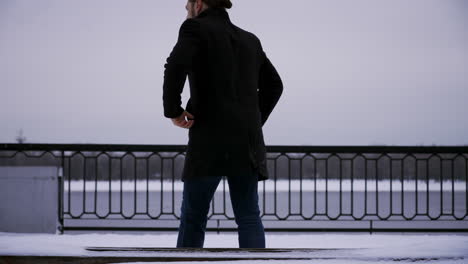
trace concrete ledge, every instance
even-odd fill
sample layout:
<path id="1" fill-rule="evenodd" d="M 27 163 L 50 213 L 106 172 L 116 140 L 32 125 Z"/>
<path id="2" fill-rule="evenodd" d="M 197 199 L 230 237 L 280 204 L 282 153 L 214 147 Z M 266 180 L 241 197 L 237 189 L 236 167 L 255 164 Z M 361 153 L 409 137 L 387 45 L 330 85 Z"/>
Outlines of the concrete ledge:
<path id="1" fill-rule="evenodd" d="M 0 167 L 0 231 L 5 232 L 36 233 L 56 233 L 58 225 L 58 167 L 48 166 L 6 166 Z"/>
<path id="2" fill-rule="evenodd" d="M 138 247 L 86 247 L 90 255 L 72 256 L 0 256 L 0 264 L 22 263 L 27 264 L 39 264 L 46 263 L 50 264 L 67 263 L 93 264 L 116 263 L 141 262 L 186 262 L 203 261 L 214 262 L 244 260 L 282 260 L 286 261 L 301 260 L 324 260 L 337 259 L 332 252 L 339 250 L 355 250 L 347 248 L 339 249 L 341 248 L 192 248 Z"/>
<path id="3" fill-rule="evenodd" d="M 440 261 L 447 261 L 464 260 L 464 257 L 403 257 L 367 258 L 363 257 L 359 258 L 353 257 L 345 258 L 320 256 L 300 257 L 216 257 L 205 256 L 207 257 L 171 256 L 162 256 L 158 257 L 152 256 L 151 257 L 105 256 L 101 257 L 97 256 L 0 256 L 0 264 L 73 264 L 105 264 L 118 263 L 141 262 L 193 262 L 197 261 L 214 262 L 218 262 L 242 260 L 280 260 L 289 261 L 286 263 L 294 263 L 294 260 L 312 260 L 310 261 L 327 260 L 362 261 L 373 263 L 382 261 L 403 262 L 417 262 Z"/>
<path id="4" fill-rule="evenodd" d="M 232 257 L 227 258 L 223 257 L 184 257 L 180 256 L 176 257 L 170 257 L 166 256 L 158 257 L 96 257 L 62 256 L 0 256 L 0 264 L 60 264 L 64 263 L 83 264 L 104 264 L 117 263 L 140 262 L 183 262 L 206 261 L 224 261 L 247 260 L 283 260 L 287 261 L 294 260 L 314 260 L 335 259 L 333 258 L 293 258 L 251 257 L 253 258 L 240 257 L 236 258 Z"/>

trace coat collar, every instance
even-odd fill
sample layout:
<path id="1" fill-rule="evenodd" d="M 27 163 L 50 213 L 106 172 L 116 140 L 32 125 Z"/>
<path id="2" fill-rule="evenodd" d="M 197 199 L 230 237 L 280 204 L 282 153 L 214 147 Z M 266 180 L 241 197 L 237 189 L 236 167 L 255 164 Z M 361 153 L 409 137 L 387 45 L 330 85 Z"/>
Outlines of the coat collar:
<path id="1" fill-rule="evenodd" d="M 224 18 L 229 19 L 229 15 L 225 8 L 215 8 L 209 7 L 204 10 L 197 16 L 198 18 L 208 16 L 220 16 Z"/>

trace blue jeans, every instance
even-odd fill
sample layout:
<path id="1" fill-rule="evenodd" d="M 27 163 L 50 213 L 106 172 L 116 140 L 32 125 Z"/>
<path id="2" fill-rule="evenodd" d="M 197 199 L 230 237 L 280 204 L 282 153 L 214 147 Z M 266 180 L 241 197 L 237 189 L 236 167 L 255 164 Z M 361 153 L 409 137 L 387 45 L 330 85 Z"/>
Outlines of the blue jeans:
<path id="1" fill-rule="evenodd" d="M 179 232 L 177 242 L 177 248 L 186 247 L 203 248 L 208 215 L 210 203 L 213 197 L 219 183 L 224 176 L 211 176 L 202 178 L 184 180 L 184 185 Z M 240 176 L 231 178 L 226 176 L 228 180 L 230 196 L 236 223 L 238 226 L 238 238 L 239 248 L 265 248 L 265 237 L 264 228 L 260 216 L 260 212 L 258 204 L 258 181 L 257 177 Z"/>

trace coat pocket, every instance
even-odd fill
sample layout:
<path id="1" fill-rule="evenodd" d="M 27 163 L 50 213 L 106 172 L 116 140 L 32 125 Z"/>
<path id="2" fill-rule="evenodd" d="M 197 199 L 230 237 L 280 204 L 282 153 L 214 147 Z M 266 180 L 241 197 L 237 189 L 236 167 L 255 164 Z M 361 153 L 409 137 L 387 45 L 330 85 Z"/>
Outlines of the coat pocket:
<path id="1" fill-rule="evenodd" d="M 257 128 L 255 132 L 256 133 L 249 132 L 249 159 L 251 162 L 254 168 L 258 168 L 260 166 L 266 166 L 266 150 L 264 142 L 262 133 L 261 128 Z"/>

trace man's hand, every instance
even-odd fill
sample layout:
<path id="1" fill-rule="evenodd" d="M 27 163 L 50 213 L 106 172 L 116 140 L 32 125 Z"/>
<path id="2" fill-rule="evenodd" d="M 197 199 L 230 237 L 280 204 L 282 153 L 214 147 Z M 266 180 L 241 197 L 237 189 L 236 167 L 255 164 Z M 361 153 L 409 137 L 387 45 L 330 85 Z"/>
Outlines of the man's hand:
<path id="1" fill-rule="evenodd" d="M 175 118 L 171 118 L 173 124 L 182 128 L 187 128 L 187 129 L 193 126 L 194 122 L 194 116 L 190 113 L 184 110 L 184 111 L 180 116 Z M 184 118 L 187 117 L 187 120 Z M 191 119 L 193 120 L 188 120 Z"/>

